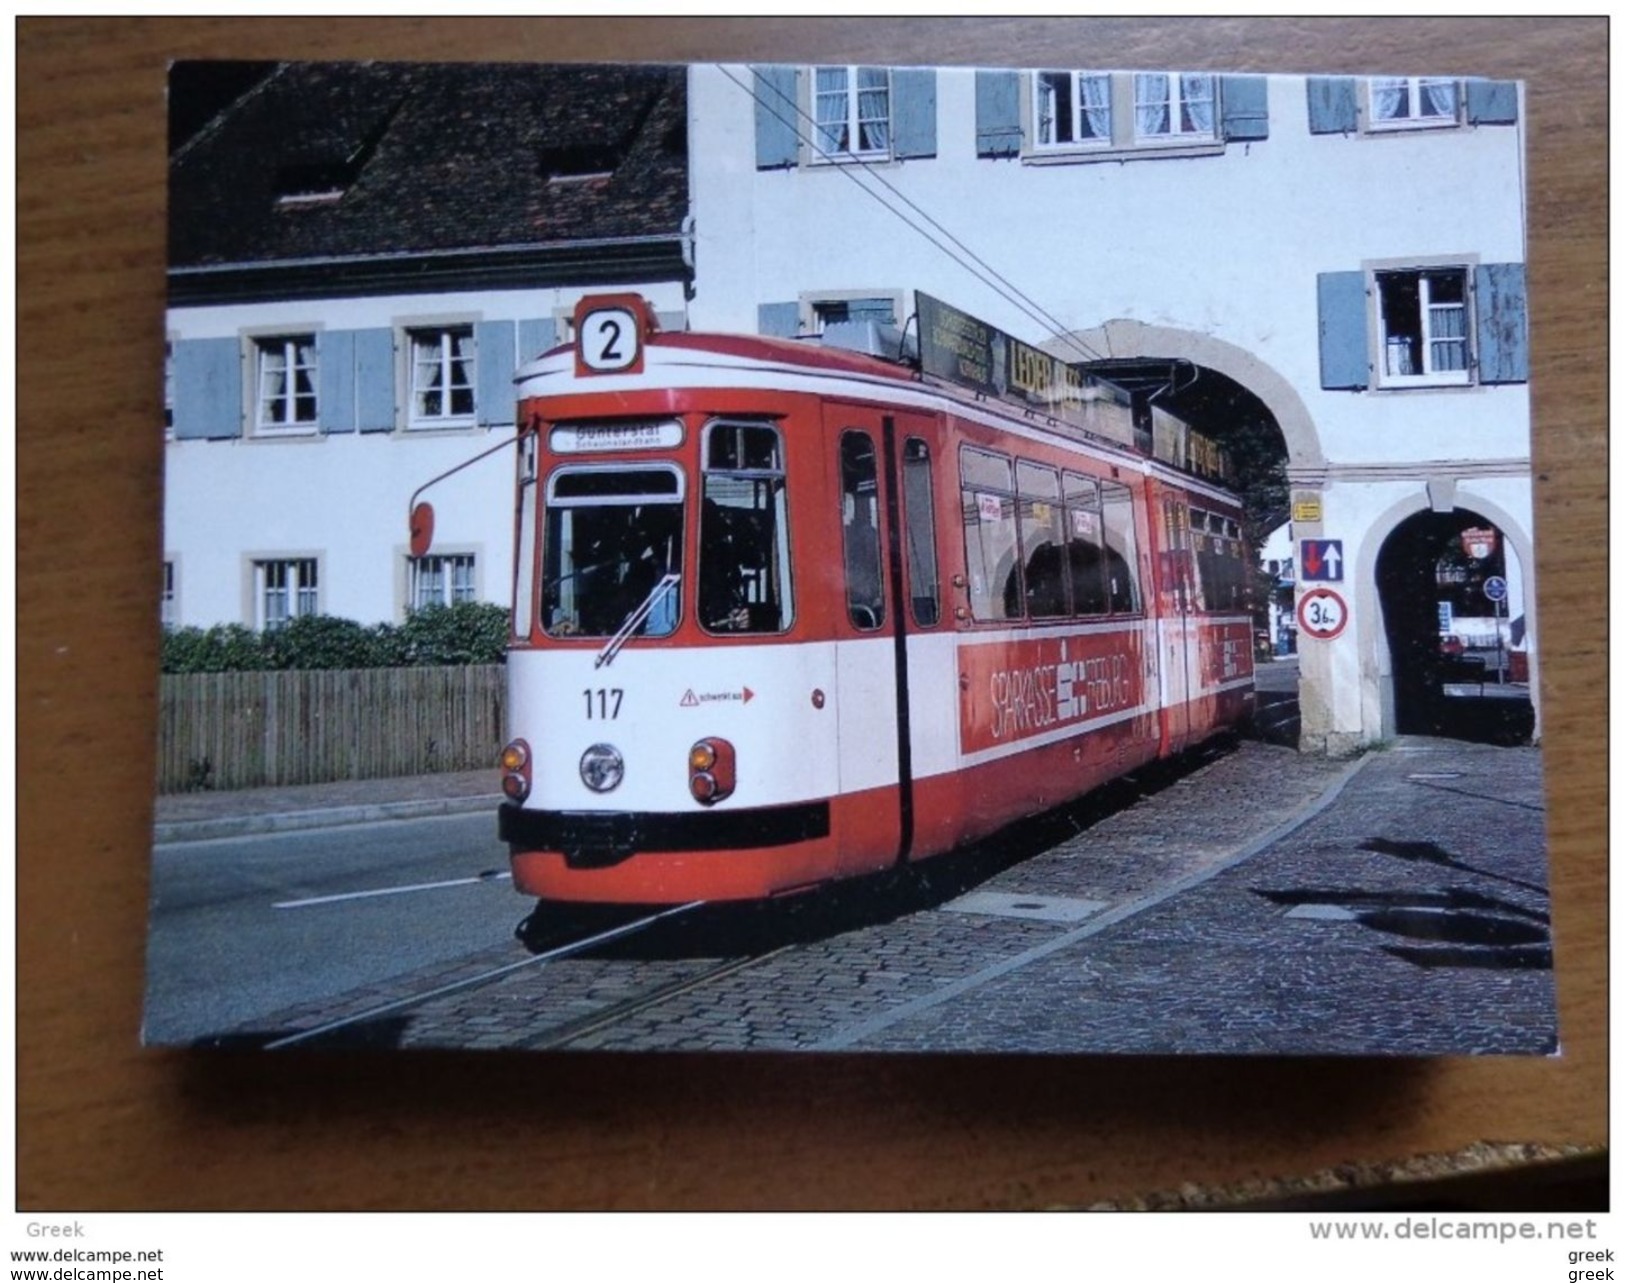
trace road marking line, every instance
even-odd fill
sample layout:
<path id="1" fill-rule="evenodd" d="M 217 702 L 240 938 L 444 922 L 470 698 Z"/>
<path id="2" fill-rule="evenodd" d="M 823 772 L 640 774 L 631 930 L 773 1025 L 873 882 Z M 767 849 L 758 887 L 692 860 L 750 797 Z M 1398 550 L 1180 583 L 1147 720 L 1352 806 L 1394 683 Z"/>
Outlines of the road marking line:
<path id="1" fill-rule="evenodd" d="M 295 900 L 276 902 L 271 906 L 275 909 L 290 909 L 367 898 L 403 894 L 418 891 L 476 884 L 511 879 L 511 872 L 494 872 L 465 878 L 375 889 Z"/>
<path id="2" fill-rule="evenodd" d="M 1321 796 L 1301 807 L 1284 821 L 1221 860 L 1135 900 L 1129 901 L 1046 943 L 972 973 L 898 1007 L 848 1026 L 814 1045 L 812 1050 L 821 1051 L 847 1049 L 861 1040 L 1079 942 L 1209 880 L 1223 872 L 1242 863 L 1304 826 L 1331 806 L 1354 776 L 1372 759 L 1368 752 L 1343 771 Z"/>

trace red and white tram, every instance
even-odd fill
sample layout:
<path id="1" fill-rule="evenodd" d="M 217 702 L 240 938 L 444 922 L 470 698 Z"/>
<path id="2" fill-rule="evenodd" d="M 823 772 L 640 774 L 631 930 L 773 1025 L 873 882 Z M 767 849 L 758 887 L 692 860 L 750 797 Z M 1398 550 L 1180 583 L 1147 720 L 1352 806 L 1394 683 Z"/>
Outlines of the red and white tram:
<path id="1" fill-rule="evenodd" d="M 1252 710 L 1252 648 L 1236 497 L 1124 447 L 1093 441 L 950 387 L 926 384 L 912 368 L 855 353 L 771 338 L 661 332 L 638 295 L 585 298 L 575 312 L 575 340 L 520 369 L 515 594 L 500 835 L 510 846 L 515 887 L 542 900 L 663 904 L 776 897 L 943 853 L 1236 724 Z"/>

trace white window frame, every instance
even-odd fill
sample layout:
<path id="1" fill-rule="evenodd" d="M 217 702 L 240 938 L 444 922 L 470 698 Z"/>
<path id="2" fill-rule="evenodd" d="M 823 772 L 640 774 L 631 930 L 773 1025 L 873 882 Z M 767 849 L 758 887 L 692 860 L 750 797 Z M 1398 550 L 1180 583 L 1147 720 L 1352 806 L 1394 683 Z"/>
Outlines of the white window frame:
<path id="1" fill-rule="evenodd" d="M 1167 143 L 1175 144 L 1222 141 L 1218 76 L 1208 73 L 1167 72 L 1135 73 L 1133 77 L 1133 126 L 1135 141 L 1141 145 Z M 1168 128 L 1162 131 L 1146 132 L 1141 129 L 1140 116 L 1142 83 L 1159 77 L 1166 82 L 1168 89 L 1167 104 Z M 1182 128 L 1185 109 L 1191 102 L 1201 101 L 1194 94 L 1187 96 L 1185 83 L 1187 79 L 1205 82 L 1208 90 L 1206 101 L 1210 121 L 1206 130 Z"/>
<path id="2" fill-rule="evenodd" d="M 318 554 L 253 554 L 249 559 L 253 622 L 257 631 L 276 631 L 296 618 L 322 613 L 321 586 L 323 578 Z M 287 611 L 273 623 L 269 594 L 273 591 L 286 594 Z M 270 582 L 272 571 L 279 571 L 286 582 L 275 589 Z"/>
<path id="3" fill-rule="evenodd" d="M 477 414 L 477 360 L 474 325 L 465 324 L 417 325 L 405 327 L 406 389 L 406 426 L 412 430 L 459 429 L 474 426 Z M 420 362 L 420 344 L 426 351 L 437 348 L 432 368 L 441 382 L 438 387 L 420 385 L 419 379 L 424 367 Z M 452 383 L 452 375 L 459 360 L 453 353 L 456 339 L 466 340 L 465 355 L 460 359 L 466 375 L 466 384 Z M 442 399 L 442 412 L 437 414 L 420 411 L 420 398 L 437 393 Z M 467 390 L 469 409 L 465 414 L 447 409 L 458 390 Z"/>
<path id="4" fill-rule="evenodd" d="M 174 441 L 175 379 L 175 351 L 177 339 L 171 334 L 166 336 L 164 359 L 162 394 L 163 398 L 164 438 L 166 442 Z"/>
<path id="5" fill-rule="evenodd" d="M 1405 131 L 1456 128 L 1461 124 L 1464 101 L 1463 82 L 1449 77 L 1414 77 L 1371 77 L 1363 82 L 1365 121 L 1367 132 Z M 1408 111 L 1403 117 L 1379 118 L 1377 114 L 1377 94 L 1392 86 L 1402 86 L 1407 96 Z M 1449 85 L 1454 105 L 1449 115 L 1426 115 L 1420 109 L 1425 101 L 1424 89 L 1439 85 Z"/>
<path id="6" fill-rule="evenodd" d="M 1367 271 L 1376 346 L 1374 363 L 1378 388 L 1455 387 L 1473 385 L 1476 375 L 1473 263 L 1458 260 L 1449 262 L 1372 265 Z M 1422 368 L 1410 374 L 1389 372 L 1389 340 L 1383 303 L 1383 277 L 1416 276 L 1420 328 L 1419 345 Z M 1430 302 L 1431 277 L 1447 272 L 1458 273 L 1462 279 L 1462 302 L 1434 305 Z M 1433 369 L 1433 343 L 1460 341 L 1464 357 L 1462 369 Z M 1435 338 L 1432 324 L 1433 312 L 1460 308 L 1462 334 Z"/>
<path id="7" fill-rule="evenodd" d="M 802 294 L 799 299 L 799 332 L 804 335 L 822 335 L 826 323 L 823 312 L 831 305 L 848 304 L 858 301 L 885 299 L 891 301 L 894 323 L 900 327 L 908 314 L 904 306 L 903 291 L 898 289 L 879 288 L 867 290 L 863 289 L 813 292 Z"/>
<path id="8" fill-rule="evenodd" d="M 814 163 L 835 163 L 857 161 L 885 161 L 892 157 L 895 144 L 894 91 L 889 67 L 851 64 L 842 66 L 816 65 L 808 67 L 806 76 L 808 112 L 806 130 L 809 158 Z M 821 99 L 833 100 L 838 96 L 845 96 L 844 112 L 840 123 L 846 134 L 846 147 L 826 148 L 819 107 Z M 883 118 L 867 118 L 862 115 L 862 94 L 884 92 L 886 96 L 886 110 Z M 865 148 L 858 146 L 865 124 L 876 123 L 877 119 L 886 132 L 884 146 Z M 820 73 L 840 72 L 845 77 L 842 89 L 821 90 L 818 81 Z M 860 86 L 864 72 L 879 73 L 884 79 L 883 89 L 874 85 Z"/>
<path id="9" fill-rule="evenodd" d="M 462 601 L 480 602 L 479 554 L 472 550 L 442 549 L 422 557 L 406 556 L 403 604 L 403 613 L 408 615 L 428 604 L 455 605 Z M 427 563 L 440 563 L 440 588 L 437 601 L 419 601 L 419 588 Z M 466 595 L 458 596 L 454 574 L 446 572 L 453 570 L 453 563 L 466 563 L 467 577 Z"/>
<path id="10" fill-rule="evenodd" d="M 254 336 L 250 338 L 253 359 L 252 414 L 255 436 L 304 436 L 318 433 L 320 424 L 320 374 L 316 332 L 307 331 Z M 272 373 L 267 366 L 267 359 L 277 355 L 284 362 L 283 389 L 268 396 L 266 384 Z M 287 412 L 287 418 L 266 418 L 267 407 L 279 402 Z M 308 418 L 297 418 L 298 402 L 308 396 L 312 412 Z M 301 372 L 305 375 L 309 386 L 308 394 L 299 392 L 297 377 Z M 300 347 L 308 347 L 310 357 L 307 364 L 300 365 L 297 359 Z"/>
<path id="11" fill-rule="evenodd" d="M 1036 151 L 1068 151 L 1107 148 L 1114 146 L 1117 124 L 1116 97 L 1111 74 L 1075 70 L 1042 70 L 1034 72 L 1031 81 L 1032 148 Z M 1106 132 L 1104 136 L 1079 138 L 1079 126 L 1089 111 L 1083 101 L 1084 82 L 1106 83 Z M 1045 110 L 1048 93 L 1044 84 L 1044 77 L 1065 77 L 1066 103 L 1061 103 L 1059 94 L 1054 95 L 1053 116 L 1046 117 Z M 1066 113 L 1071 138 L 1065 141 L 1044 138 L 1046 119 L 1058 122 L 1062 111 Z"/>
<path id="12" fill-rule="evenodd" d="M 1044 69 L 1021 75 L 1021 108 L 1023 124 L 1022 161 L 1034 165 L 1082 163 L 1150 158 L 1174 158 L 1223 155 L 1228 147 L 1223 132 L 1222 76 L 1175 71 L 1145 73 Z M 1137 84 L 1143 75 L 1167 76 L 1172 88 L 1171 123 L 1179 121 L 1181 77 L 1201 76 L 1211 83 L 1212 128 L 1206 132 L 1191 131 L 1143 134 L 1138 129 Z M 1042 142 L 1044 91 L 1041 76 L 1066 76 L 1075 134 L 1077 114 L 1083 110 L 1082 85 L 1083 81 L 1107 81 L 1110 138 L 1063 142 Z"/>
<path id="13" fill-rule="evenodd" d="M 162 564 L 160 602 L 160 623 L 163 630 L 168 631 L 179 624 L 179 558 L 170 554 L 164 558 Z"/>

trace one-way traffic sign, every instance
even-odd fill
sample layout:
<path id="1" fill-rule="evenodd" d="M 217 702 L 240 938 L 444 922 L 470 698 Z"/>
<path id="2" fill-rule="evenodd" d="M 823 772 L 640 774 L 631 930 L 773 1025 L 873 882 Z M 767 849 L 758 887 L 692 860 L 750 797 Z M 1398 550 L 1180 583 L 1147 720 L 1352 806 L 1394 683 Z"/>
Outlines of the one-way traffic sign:
<path id="1" fill-rule="evenodd" d="M 1305 581 L 1316 582 L 1340 582 L 1343 578 L 1342 568 L 1343 564 L 1342 541 L 1335 539 L 1302 539 L 1300 543 L 1300 578 Z"/>

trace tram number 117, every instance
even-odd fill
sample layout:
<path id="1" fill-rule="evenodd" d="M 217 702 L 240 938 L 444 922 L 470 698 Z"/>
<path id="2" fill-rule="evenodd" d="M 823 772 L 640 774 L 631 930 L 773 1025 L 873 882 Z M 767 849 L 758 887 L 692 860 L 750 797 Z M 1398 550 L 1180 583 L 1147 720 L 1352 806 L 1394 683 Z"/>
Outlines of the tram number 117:
<path id="1" fill-rule="evenodd" d="M 624 692 L 621 688 L 583 689 L 587 719 L 610 720 L 618 718 Z"/>

